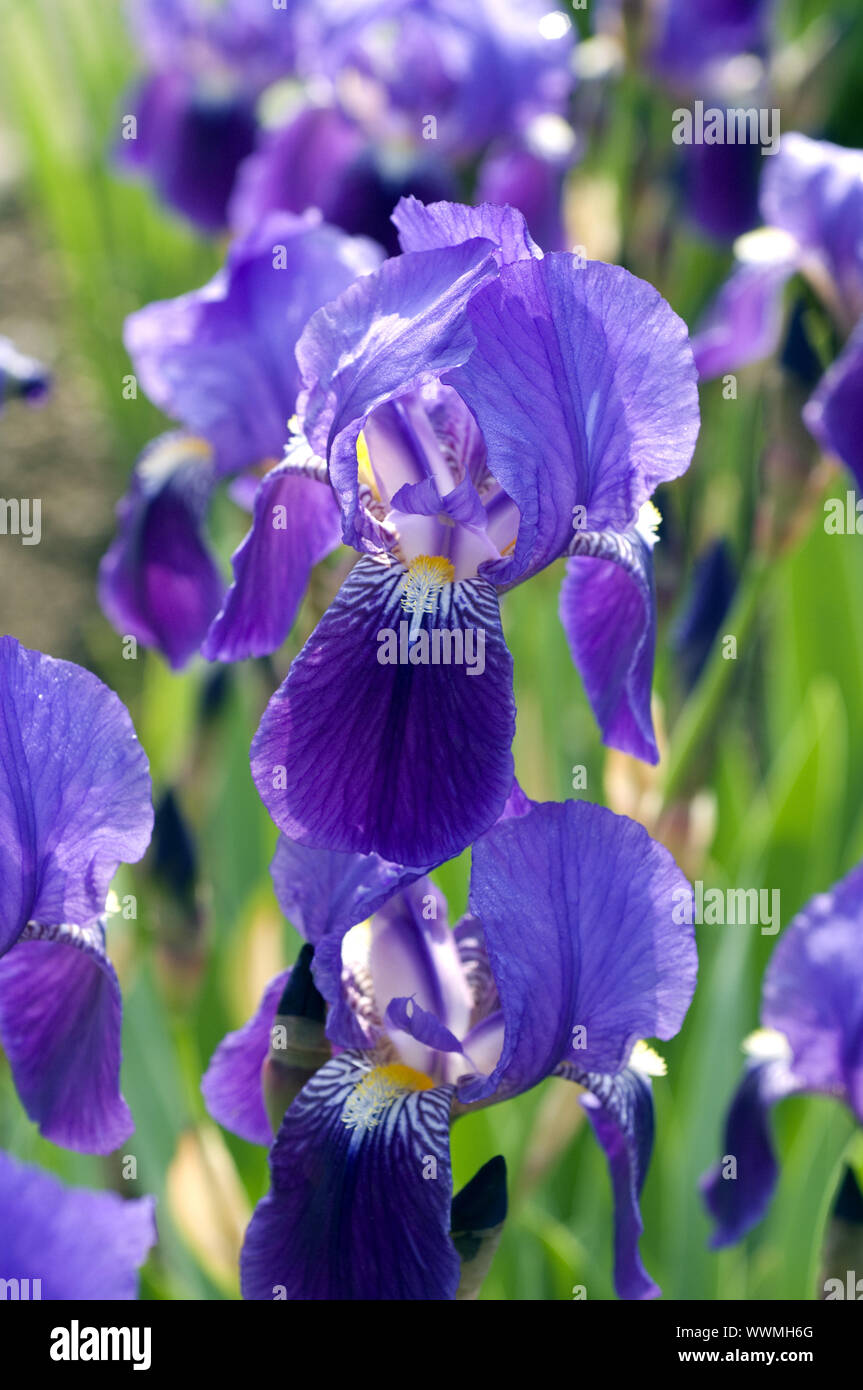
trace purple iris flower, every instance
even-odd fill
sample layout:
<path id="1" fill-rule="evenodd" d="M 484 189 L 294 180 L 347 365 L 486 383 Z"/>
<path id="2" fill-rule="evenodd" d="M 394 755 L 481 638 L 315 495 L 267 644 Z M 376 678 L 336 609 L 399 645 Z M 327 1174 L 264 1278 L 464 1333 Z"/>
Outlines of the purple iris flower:
<path id="1" fill-rule="evenodd" d="M 401 196 L 413 195 L 428 203 L 457 196 L 457 176 L 473 181 L 477 157 L 478 201 L 509 202 L 523 211 L 533 232 L 549 250 L 562 246 L 560 207 L 563 176 L 572 159 L 573 134 L 563 116 L 573 83 L 571 23 L 562 11 L 550 10 L 545 0 L 360 0 L 349 7 L 327 1 L 308 14 L 300 62 L 316 101 L 303 106 L 285 125 L 265 133 L 240 170 L 229 212 L 233 228 L 243 232 L 273 207 L 299 211 L 316 205 L 328 220 L 350 232 L 369 235 L 394 253 L 399 248 L 389 216 Z"/>
<path id="2" fill-rule="evenodd" d="M 198 0 L 133 0 L 129 7 L 133 30 L 146 56 L 150 69 L 131 97 L 129 113 L 137 123 L 118 144 L 118 159 L 131 171 L 147 174 L 163 200 L 207 231 L 217 231 L 226 225 L 227 207 L 239 163 L 253 150 L 257 132 L 256 101 L 262 90 L 273 81 L 292 72 L 296 63 L 297 19 L 304 6 L 296 0 L 278 7 L 260 0 L 230 0 L 216 7 Z"/>
<path id="3" fill-rule="evenodd" d="M 0 906 L 0 1040 L 25 1110 L 47 1138 L 72 1149 L 101 1153 L 111 1152 L 133 1131 L 132 1118 L 119 1090 L 121 999 L 117 976 L 106 954 L 104 914 L 108 887 L 119 863 L 139 860 L 149 843 L 153 819 L 147 762 L 124 706 L 96 677 L 76 665 L 24 649 L 10 636 L 0 638 Z"/>
<path id="4" fill-rule="evenodd" d="M 619 268 L 556 253 L 543 258 L 514 209 L 406 202 L 393 215 L 405 250 L 312 317 L 297 347 L 304 382 L 297 433 L 284 461 L 263 479 L 255 500 L 253 526 L 234 558 L 235 582 L 209 635 L 204 654 L 232 660 L 271 651 L 307 577 L 306 515 L 282 506 L 285 481 L 302 479 L 339 504 L 342 537 L 361 557 L 269 704 L 252 747 L 253 773 L 263 800 L 283 833 L 316 848 L 379 854 L 390 862 L 432 865 L 458 853 L 497 819 L 512 785 L 512 662 L 501 629 L 498 595 L 569 554 L 559 611 L 605 741 L 652 762 L 658 758 L 649 709 L 655 626 L 651 547 L 655 538 L 641 510 L 658 484 L 687 468 L 699 425 L 694 369 L 683 325 L 653 288 Z"/>
<path id="5" fill-rule="evenodd" d="M 765 226 L 739 240 L 736 246 L 736 265 L 693 336 L 693 348 L 700 375 L 707 380 L 774 354 L 779 345 L 785 320 L 783 304 L 785 288 L 792 276 L 800 273 L 811 285 L 847 343 L 804 409 L 804 422 L 824 450 L 837 454 L 863 485 L 863 453 L 860 442 L 860 386 L 863 382 L 863 339 L 858 325 L 863 315 L 863 152 L 808 138 L 796 132 L 783 136 L 778 153 L 770 159 L 762 178 L 760 204 Z"/>
<path id="6" fill-rule="evenodd" d="M 185 432 L 163 436 L 142 453 L 118 510 L 118 534 L 100 566 L 100 602 L 116 629 L 162 651 L 173 667 L 182 667 L 199 648 L 222 604 L 225 586 L 207 544 L 204 525 L 212 491 L 220 479 L 274 464 L 282 455 L 301 380 L 293 351 L 309 315 L 382 260 L 379 248 L 321 223 L 319 214 L 274 213 L 231 246 L 226 265 L 207 286 L 173 300 L 151 304 L 128 318 L 125 338 L 140 384 L 159 407 L 182 423 Z M 298 573 L 305 572 L 338 543 L 338 514 L 332 498 L 306 478 L 283 479 L 279 499 L 306 518 L 307 525 L 289 559 Z M 301 581 L 293 608 L 272 617 L 288 631 L 306 580 Z"/>
<path id="7" fill-rule="evenodd" d="M 0 1150 L 0 1280 L 6 1280 L 7 1291 L 14 1286 L 20 1299 L 65 1300 L 134 1300 L 137 1296 L 137 1272 L 156 1240 L 153 1197 L 125 1200 L 113 1193 L 70 1188 L 35 1166 L 26 1165 Z"/>
<path id="8" fill-rule="evenodd" d="M 402 195 L 412 194 L 427 202 L 451 198 L 456 192 L 456 179 L 448 163 L 435 153 L 433 144 L 423 149 L 408 146 L 392 152 L 377 146 L 362 128 L 335 105 L 307 105 L 283 126 L 262 135 L 255 153 L 242 163 L 228 212 L 233 230 L 242 233 L 256 226 L 269 211 L 281 209 L 299 213 L 310 207 L 318 207 L 326 221 L 354 235 L 368 236 L 392 253 L 398 252 L 398 239 L 390 214 Z"/>
<path id="9" fill-rule="evenodd" d="M 44 399 L 50 388 L 50 375 L 42 364 L 19 351 L 10 339 L 0 336 L 0 412 L 9 399 L 22 399 L 29 404 L 37 404 Z"/>
<path id="10" fill-rule="evenodd" d="M 316 0 L 308 37 L 311 54 L 305 60 L 317 75 L 329 77 L 341 107 L 375 139 L 434 142 L 447 158 L 466 159 L 482 151 L 493 140 L 520 133 L 537 113 L 562 112 L 573 85 L 572 53 L 575 33 L 566 15 L 547 0 L 354 0 L 347 10 L 342 0 Z"/>
<path id="11" fill-rule="evenodd" d="M 515 789 L 506 814 L 473 848 L 469 914 L 450 932 L 444 900 L 430 880 L 418 878 L 381 902 L 361 924 L 352 926 L 383 887 L 387 867 L 361 856 L 329 855 L 288 845 L 285 860 L 274 862 L 274 880 L 314 948 L 315 981 L 329 1008 L 325 1027 L 334 1054 L 327 1060 L 322 1021 L 315 1050 L 304 977 L 308 946 L 294 970 L 271 981 L 255 1017 L 219 1045 L 203 1082 L 208 1108 L 223 1125 L 256 1143 L 271 1135 L 266 1103 L 272 1068 L 278 1069 L 279 1032 L 299 1013 L 305 1028 L 285 1062 L 294 1067 L 292 1103 L 275 1108 L 271 1189 L 253 1215 L 240 1261 L 245 1298 L 452 1299 L 461 1273 L 451 1231 L 450 1123 L 457 1115 L 522 1093 L 550 1075 L 565 1076 L 583 1088 L 582 1101 L 609 1162 L 615 1201 L 615 1284 L 622 1298 L 650 1298 L 659 1292 L 641 1264 L 639 1199 L 653 1143 L 653 1109 L 641 1038 L 670 1038 L 679 1030 L 695 987 L 696 955 L 692 929 L 673 925 L 673 902 L 690 888 L 669 854 L 636 823 L 586 802 L 534 805 Z"/>
<path id="12" fill-rule="evenodd" d="M 830 891 L 813 898 L 785 931 L 773 955 L 764 980 L 761 1016 L 763 1027 L 747 1044 L 751 1056 L 728 1112 L 723 1143 L 726 1158 L 701 1180 L 705 1199 L 716 1226 L 712 1244 L 715 1248 L 739 1241 L 765 1214 L 779 1173 L 771 1145 L 768 1120 L 771 1106 L 788 1095 L 813 1093 L 833 1096 L 842 1101 L 863 1125 L 863 865 L 859 865 Z M 726 1175 L 727 1157 L 736 1158 L 736 1177 Z"/>

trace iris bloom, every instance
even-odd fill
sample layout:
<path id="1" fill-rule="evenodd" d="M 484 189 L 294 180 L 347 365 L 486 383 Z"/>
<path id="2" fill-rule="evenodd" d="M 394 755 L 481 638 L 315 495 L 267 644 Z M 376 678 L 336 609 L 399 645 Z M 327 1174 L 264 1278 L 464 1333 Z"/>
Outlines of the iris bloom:
<path id="1" fill-rule="evenodd" d="M 689 888 L 669 853 L 635 823 L 587 802 L 536 805 L 515 791 L 507 815 L 473 847 L 469 914 L 450 932 L 443 899 L 429 880 L 418 880 L 383 901 L 361 925 L 345 929 L 381 890 L 388 870 L 377 861 L 286 848 L 273 870 L 281 899 L 313 946 L 316 983 L 329 1007 L 325 1029 L 334 1053 L 329 1061 L 303 974 L 304 962 L 272 981 L 253 1020 L 220 1044 L 203 1083 L 210 1113 L 234 1132 L 259 1143 L 271 1135 L 265 1100 L 273 1070 L 282 1068 L 290 1106 L 276 1106 L 271 1187 L 250 1223 L 240 1260 L 245 1298 L 452 1299 L 460 1282 L 459 1256 L 450 1237 L 452 1185 L 448 1128 L 457 1115 L 522 1093 L 552 1074 L 567 1077 L 584 1088 L 582 1101 L 609 1162 L 615 1201 L 615 1283 L 621 1298 L 648 1298 L 659 1292 L 641 1265 L 639 1198 L 654 1138 L 651 1090 L 634 1047 L 645 1035 L 670 1039 L 680 1028 L 695 986 L 696 956 L 692 930 L 672 924 L 674 895 Z"/>
<path id="2" fill-rule="evenodd" d="M 139 381 L 153 401 L 185 428 L 154 441 L 137 462 L 128 492 L 118 508 L 119 532 L 101 566 L 100 602 L 117 629 L 161 650 L 174 668 L 184 665 L 205 639 L 225 594 L 220 571 L 208 548 L 204 526 L 212 491 L 219 481 L 271 465 L 281 457 L 300 382 L 293 348 L 311 312 L 345 289 L 357 276 L 378 266 L 382 253 L 372 244 L 321 224 L 319 215 L 276 213 L 232 245 L 225 268 L 207 286 L 173 300 L 151 304 L 128 319 L 124 338 Z M 308 480 L 296 478 L 283 482 L 281 502 L 305 516 L 308 524 L 291 561 L 310 567 L 338 542 L 338 516 L 334 502 Z M 293 619 L 301 594 L 290 609 L 290 596 L 283 593 L 285 632 Z"/>
<path id="3" fill-rule="evenodd" d="M 791 277 L 799 273 L 810 283 L 846 344 L 804 409 L 804 422 L 824 450 L 837 454 L 863 485 L 863 460 L 860 407 L 863 378 L 863 197 L 863 151 L 844 148 L 794 132 L 784 136 L 778 153 L 767 162 L 762 179 L 760 205 L 765 227 L 741 238 L 735 246 L 737 264 L 692 339 L 699 374 L 707 380 L 772 355 L 780 343 L 784 323 L 783 292 Z"/>
<path id="4" fill-rule="evenodd" d="M 230 224 L 235 233 L 251 230 L 267 211 L 320 209 L 330 223 L 389 242 L 393 234 L 388 218 L 400 194 L 410 192 L 428 199 L 454 196 L 459 179 L 478 177 L 482 196 L 501 195 L 524 206 L 538 235 L 560 237 L 559 204 L 563 172 L 570 162 L 574 140 L 563 117 L 572 82 L 572 24 L 546 0 L 356 0 L 346 12 L 343 0 L 293 0 L 277 7 L 268 0 L 226 0 L 215 8 L 204 0 L 134 0 L 129 10 L 149 71 L 128 104 L 138 123 L 134 138 L 120 140 L 119 155 L 124 165 L 150 176 L 163 200 L 210 232 Z"/>
<path id="5" fill-rule="evenodd" d="M 66 1187 L 52 1176 L 0 1151 L 0 1280 L 7 1281 L 7 1299 L 10 1280 L 15 1282 L 20 1299 L 67 1300 L 131 1300 L 137 1298 L 137 1272 L 156 1240 L 153 1197 L 124 1200 L 113 1193 Z"/>
<path id="6" fill-rule="evenodd" d="M 226 225 L 228 203 L 239 163 L 253 150 L 257 131 L 256 99 L 269 83 L 294 71 L 296 53 L 295 4 L 290 11 L 259 0 L 229 0 L 215 7 L 203 0 L 131 0 L 128 6 L 134 34 L 149 69 L 127 101 L 127 111 L 137 122 L 118 144 L 117 157 L 130 172 L 147 174 L 163 201 L 208 231 L 217 231 Z"/>
<path id="7" fill-rule="evenodd" d="M 105 951 L 105 906 L 108 887 L 119 863 L 139 860 L 150 841 L 152 812 L 147 762 L 124 706 L 96 677 L 76 665 L 24 649 L 11 636 L 0 638 L 0 971 L 0 1040 L 24 1108 L 46 1137 L 69 1148 L 104 1154 L 114 1149 L 133 1131 L 132 1118 L 119 1090 L 121 1001 L 118 979 Z"/>
<path id="8" fill-rule="evenodd" d="M 606 743 L 653 762 L 658 760 L 649 707 L 656 623 L 651 552 L 655 534 L 641 511 L 658 483 L 680 475 L 689 464 L 699 423 L 694 368 L 684 326 L 652 287 L 618 267 L 538 251 L 514 209 L 405 202 L 394 215 L 406 253 L 385 263 L 311 318 L 296 349 L 304 383 L 295 435 L 284 462 L 263 478 L 255 499 L 253 527 L 234 559 L 235 581 L 204 650 L 226 660 L 272 651 L 308 575 L 307 516 L 282 506 L 285 482 L 302 478 L 339 504 L 342 540 L 361 556 L 266 710 L 251 751 L 255 780 L 274 821 L 285 834 L 312 847 L 380 855 L 391 862 L 430 866 L 458 853 L 498 818 L 512 784 L 512 665 L 501 627 L 498 595 L 569 554 L 560 615 Z"/>
<path id="9" fill-rule="evenodd" d="M 563 172 L 572 161 L 575 138 L 564 117 L 573 81 L 573 28 L 567 16 L 543 0 L 358 0 L 347 15 L 341 0 L 318 0 L 305 16 L 299 63 L 302 73 L 313 80 L 315 103 L 304 103 L 285 124 L 268 132 L 241 168 L 230 212 L 233 227 L 244 230 L 274 206 L 300 212 L 308 205 L 320 207 L 327 219 L 353 232 L 365 232 L 397 251 L 389 216 L 401 193 L 412 193 L 426 201 L 451 197 L 477 165 L 477 201 L 510 202 L 524 212 L 532 231 L 552 250 L 561 245 L 560 203 Z"/>
<path id="10" fill-rule="evenodd" d="M 790 924 L 777 945 L 764 980 L 761 1018 L 763 1026 L 746 1044 L 750 1056 L 727 1115 L 723 1144 L 725 1157 L 702 1181 L 705 1199 L 716 1226 L 712 1244 L 717 1247 L 737 1242 L 765 1215 L 779 1172 L 770 1139 L 769 1113 L 772 1106 L 787 1096 L 804 1093 L 834 1096 L 863 1124 L 863 865 L 859 865 L 828 892 L 815 896 Z M 727 1158 L 736 1158 L 736 1177 L 727 1176 Z"/>

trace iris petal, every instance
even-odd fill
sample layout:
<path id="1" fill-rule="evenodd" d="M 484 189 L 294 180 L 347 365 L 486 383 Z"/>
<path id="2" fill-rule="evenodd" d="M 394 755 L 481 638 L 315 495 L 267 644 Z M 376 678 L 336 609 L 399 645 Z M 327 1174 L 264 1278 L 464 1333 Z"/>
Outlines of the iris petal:
<path id="1" fill-rule="evenodd" d="M 567 1065 L 560 1073 L 586 1088 L 581 1101 L 608 1161 L 614 1198 L 614 1280 L 618 1297 L 629 1300 L 649 1299 L 659 1295 L 660 1290 L 645 1272 L 638 1248 L 643 1229 L 639 1201 L 651 1157 L 654 1135 L 654 1111 L 650 1082 L 636 1069 L 628 1066 L 613 1076 L 585 1074 Z"/>
<path id="2" fill-rule="evenodd" d="M 0 1279 L 28 1278 L 41 1280 L 40 1295 L 45 1300 L 94 1301 L 134 1300 L 137 1295 L 137 1272 L 156 1240 L 153 1197 L 124 1200 L 114 1193 L 66 1187 L 55 1178 L 0 1151 Z"/>
<path id="3" fill-rule="evenodd" d="M 14 948 L 0 962 L 0 1036 L 23 1107 L 45 1137 L 68 1148 L 92 1153 L 107 1153 L 117 1148 L 134 1130 L 131 1114 L 120 1092 L 121 1032 L 122 1003 L 118 979 L 104 949 L 104 928 L 98 924 L 87 928 L 30 926 Z"/>
<path id="4" fill-rule="evenodd" d="M 207 546 L 203 527 L 214 483 L 211 453 L 204 440 L 170 433 L 149 445 L 135 466 L 127 493 L 118 506 L 118 533 L 100 565 L 99 592 L 102 608 L 120 635 L 131 635 L 162 652 L 173 668 L 181 668 L 196 652 L 222 600 L 224 585 L 220 571 Z"/>
<path id="5" fill-rule="evenodd" d="M 233 556 L 234 581 L 201 649 L 208 660 L 232 661 L 270 654 L 280 645 L 290 630 L 307 586 L 312 567 L 338 546 L 340 534 L 338 510 L 328 485 L 292 473 L 288 464 L 276 466 L 263 478 L 255 496 L 252 527 Z"/>
<path id="6" fill-rule="evenodd" d="M 470 909 L 480 921 L 506 1027 L 501 1057 L 489 1078 L 470 1081 L 458 1090 L 462 1102 L 528 1089 L 566 1060 L 588 1072 L 615 1073 L 626 1063 L 636 1040 L 643 1037 L 669 1038 L 679 1030 L 695 988 L 696 958 L 693 929 L 674 920 L 691 914 L 691 889 L 669 853 L 637 823 L 585 802 L 538 804 L 525 815 L 500 821 L 473 846 Z"/>
<path id="7" fill-rule="evenodd" d="M 437 611 L 422 614 L 422 630 L 449 631 L 473 638 L 477 659 L 482 632 L 483 664 L 442 664 L 382 663 L 391 639 L 403 647 L 389 655 L 408 656 L 407 616 L 402 607 L 405 568 L 364 559 L 355 567 L 268 706 L 252 746 L 252 773 L 268 810 L 284 835 L 313 847 L 368 854 L 401 864 L 436 864 L 456 854 L 493 823 L 511 792 L 513 769 L 510 747 L 514 730 L 511 659 L 503 638 L 496 595 L 484 580 L 472 580 L 442 585 Z"/>
<path id="8" fill-rule="evenodd" d="M 117 696 L 85 669 L 23 648 L 12 637 L 0 640 L 0 878 L 0 954 L 11 947 L 28 921 L 89 923 L 104 910 L 108 887 L 119 863 L 139 860 L 149 841 L 153 821 L 148 766 L 128 714 Z"/>
<path id="9" fill-rule="evenodd" d="M 573 507 L 584 506 L 589 530 L 624 529 L 635 522 L 639 508 L 660 482 L 679 476 L 689 466 L 699 422 L 695 372 L 685 327 L 654 288 L 620 268 L 596 262 L 580 265 L 572 255 L 556 254 L 503 267 L 497 280 L 474 293 L 466 312 L 478 344 L 467 360 L 444 376 L 466 401 L 482 431 L 488 451 L 488 467 L 521 513 L 512 557 L 482 567 L 497 584 L 512 584 L 563 555 L 572 537 Z"/>
<path id="10" fill-rule="evenodd" d="M 561 591 L 559 612 L 575 665 L 579 671 L 606 744 L 655 764 L 659 758 L 650 707 L 656 632 L 656 604 L 651 549 L 634 527 L 627 532 L 580 533 L 575 540 L 583 548 L 567 561 L 567 571 Z"/>
<path id="11" fill-rule="evenodd" d="M 778 1174 L 778 1168 L 771 1141 L 768 1121 L 771 1105 L 801 1089 L 784 1061 L 772 1060 L 766 1062 L 748 1063 L 727 1114 L 723 1140 L 723 1159 L 702 1178 L 700 1186 L 708 1209 L 716 1224 L 710 1247 L 715 1249 L 737 1242 L 764 1216 L 773 1194 Z M 727 1160 L 734 1160 L 733 1168 Z"/>
<path id="12" fill-rule="evenodd" d="M 246 1299 L 377 1300 L 453 1299 L 459 1280 L 459 1260 L 449 1235 L 452 1180 L 449 1152 L 450 1087 L 411 1089 L 424 1081 L 406 1068 L 374 1068 L 360 1054 L 344 1053 L 319 1070 L 289 1108 L 271 1152 L 271 1187 L 252 1217 L 241 1256 L 241 1288 Z"/>

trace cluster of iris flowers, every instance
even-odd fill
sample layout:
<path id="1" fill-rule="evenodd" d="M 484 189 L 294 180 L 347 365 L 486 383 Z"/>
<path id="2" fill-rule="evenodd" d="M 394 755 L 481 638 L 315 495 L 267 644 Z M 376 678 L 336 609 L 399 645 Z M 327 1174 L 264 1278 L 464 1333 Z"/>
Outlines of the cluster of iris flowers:
<path id="1" fill-rule="evenodd" d="M 806 427 L 863 482 L 856 380 L 863 371 L 863 154 L 792 134 L 765 164 L 758 191 L 724 169 L 740 201 L 715 197 L 720 164 L 689 168 L 693 217 L 740 237 L 733 272 L 693 336 L 653 286 L 620 267 L 565 250 L 560 189 L 579 142 L 565 118 L 576 72 L 572 24 L 543 0 L 336 4 L 140 0 L 131 9 L 149 69 L 133 94 L 117 157 L 202 230 L 227 235 L 224 265 L 207 285 L 131 313 L 124 337 L 138 385 L 174 424 L 136 462 L 99 575 L 99 601 L 118 633 L 157 650 L 171 667 L 272 657 L 291 631 L 317 565 L 354 552 L 263 714 L 251 747 L 251 776 L 280 836 L 270 872 L 279 906 L 307 944 L 268 985 L 253 1018 L 219 1044 L 200 1083 L 210 1116 L 238 1137 L 269 1148 L 271 1185 L 249 1222 L 239 1264 L 246 1299 L 449 1299 L 477 1297 L 506 1219 L 506 1163 L 496 1154 L 454 1195 L 449 1134 L 456 1119 L 559 1076 L 571 1082 L 607 1158 L 614 1198 L 613 1269 L 618 1296 L 642 1300 L 661 1292 L 640 1259 L 640 1198 L 655 1136 L 651 1080 L 664 1066 L 646 1040 L 675 1037 L 695 992 L 697 964 L 688 880 L 670 852 L 640 824 L 586 800 L 535 803 L 515 780 L 513 663 L 500 620 L 505 593 L 564 559 L 559 619 L 605 745 L 653 765 L 660 757 L 651 704 L 656 627 L 654 492 L 689 468 L 699 427 L 697 382 L 774 353 L 783 337 L 783 289 L 803 277 L 833 325 L 838 355 L 802 412 Z M 121 993 L 105 940 L 107 891 L 118 866 L 143 856 L 154 826 L 147 761 L 123 704 L 93 674 L 0 638 L 0 1038 L 23 1109 L 53 1143 L 90 1154 L 116 1151 L 134 1127 L 120 1088 Z M 765 1213 L 777 1176 L 767 1115 L 775 1101 L 804 1090 L 837 1096 L 863 1124 L 863 868 L 806 906 L 781 937 L 764 980 L 763 1025 L 728 1113 L 724 1150 L 738 1165 L 733 1183 L 718 1166 L 702 1183 L 718 1245 L 738 1240 Z M 0 1153 L 0 1276 L 43 1271 L 43 1297 L 135 1297 L 135 1271 L 157 1239 L 153 1200 L 74 1190 Z M 721 59 L 766 51 L 765 6 L 669 5 L 647 61 L 677 89 L 721 79 Z M 212 495 L 223 486 L 249 519 L 227 583 L 206 529 Z M 469 912 L 451 927 L 433 871 L 470 849 Z M 0 340 L 0 401 L 46 390 L 43 370 Z"/>

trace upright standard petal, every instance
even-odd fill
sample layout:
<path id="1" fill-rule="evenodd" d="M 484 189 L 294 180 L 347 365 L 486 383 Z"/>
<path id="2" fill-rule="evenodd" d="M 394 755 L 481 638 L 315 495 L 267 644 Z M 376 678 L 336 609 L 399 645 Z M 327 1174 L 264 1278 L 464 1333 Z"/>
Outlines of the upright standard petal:
<path id="1" fill-rule="evenodd" d="M 452 1180 L 449 1152 L 450 1087 L 434 1087 L 426 1077 L 401 1064 L 374 1066 L 360 1054 L 345 1052 L 314 1074 L 287 1112 L 271 1152 L 271 1189 L 253 1213 L 241 1256 L 242 1296 L 258 1300 L 420 1300 L 453 1299 L 459 1280 L 459 1260 L 449 1235 Z"/>
<path id="2" fill-rule="evenodd" d="M 640 507 L 659 483 L 682 474 L 690 463 L 699 423 L 695 370 L 684 325 L 653 287 L 619 267 L 592 262 L 582 266 L 573 255 L 555 254 L 502 267 L 499 279 L 474 295 L 466 312 L 478 344 L 466 363 L 445 375 L 475 415 L 488 448 L 488 466 L 522 516 L 513 556 L 485 567 L 496 584 L 512 584 L 563 555 L 572 537 L 573 507 L 585 507 L 587 528 L 623 530 L 634 523 Z"/>
<path id="3" fill-rule="evenodd" d="M 480 579 L 443 584 L 436 611 L 424 611 L 413 636 L 402 605 L 406 567 L 366 558 L 358 562 L 270 702 L 252 745 L 252 771 L 259 792 L 277 825 L 289 838 L 316 848 L 377 855 L 396 864 L 436 864 L 458 853 L 498 818 L 512 787 L 514 716 L 511 659 L 502 635 L 497 599 L 492 586 Z"/>
<path id="4" fill-rule="evenodd" d="M 356 854 L 313 849 L 281 835 L 271 865 L 271 875 L 277 899 L 284 914 L 307 941 L 317 946 L 325 935 L 339 935 L 369 917 L 400 890 L 425 873 L 427 868 L 414 868 L 387 861 L 376 854 Z"/>
<path id="5" fill-rule="evenodd" d="M 566 1061 L 588 1072 L 615 1073 L 625 1065 L 637 1040 L 646 1037 L 671 1038 L 679 1030 L 694 991 L 697 961 L 691 919 L 691 888 L 669 853 L 637 823 L 587 802 L 537 804 L 528 814 L 499 822 L 474 845 L 469 908 L 482 924 L 505 1027 L 502 1053 L 490 1077 L 468 1081 L 459 1091 L 459 1101 L 472 1102 L 496 1093 L 511 1094 L 531 1087 Z"/>
<path id="6" fill-rule="evenodd" d="M 559 613 L 570 647 L 605 743 L 654 764 L 659 759 L 651 713 L 651 694 L 656 633 L 656 605 L 651 545 L 635 526 L 624 532 L 576 532 L 560 596 Z"/>
<path id="7" fill-rule="evenodd" d="M 297 355 L 305 388 L 300 404 L 305 432 L 312 448 L 329 462 L 330 476 L 342 509 L 344 542 L 362 548 L 363 533 L 358 512 L 357 438 L 367 415 L 384 401 L 438 378 L 442 372 L 464 360 L 473 347 L 473 336 L 463 310 L 473 292 L 498 272 L 491 242 L 478 239 L 429 252 L 409 253 L 386 261 L 381 269 L 352 285 L 338 300 L 312 316 L 298 344 Z"/>
<path id="8" fill-rule="evenodd" d="M 155 1204 L 152 1196 L 126 1200 L 113 1193 L 70 1188 L 34 1166 L 26 1165 L 0 1150 L 0 1281 L 19 1280 L 30 1279 L 29 1297 L 65 1301 L 108 1301 L 133 1300 L 137 1297 L 138 1271 L 156 1241 Z M 34 1280 L 40 1281 L 38 1294 L 32 1289 Z"/>
<path id="9" fill-rule="evenodd" d="M 233 556 L 234 580 L 201 648 L 208 660 L 232 661 L 270 654 L 283 642 L 291 628 L 306 590 L 312 567 L 338 546 L 340 539 L 339 512 L 329 486 L 314 479 L 296 475 L 289 462 L 275 467 L 263 478 L 255 495 L 252 527 Z"/>
<path id="10" fill-rule="evenodd" d="M 104 909 L 108 887 L 119 863 L 139 860 L 148 845 L 153 822 L 148 765 L 128 714 L 118 697 L 84 668 L 22 648 L 12 636 L 0 638 L 0 918 L 0 955 L 12 946 L 29 920 L 47 924 L 92 922 Z"/>
<path id="11" fill-rule="evenodd" d="M 499 264 L 506 264 L 526 258 L 540 258 L 542 253 L 529 234 L 524 217 L 517 208 L 486 203 L 476 207 L 447 202 L 424 204 L 414 197 L 400 199 L 392 215 L 392 220 L 398 231 L 403 252 L 421 251 L 460 244 L 475 238 L 485 238 L 493 243 Z"/>
<path id="12" fill-rule="evenodd" d="M 61 926 L 47 927 L 31 923 L 15 946 L 0 961 L 0 1041 L 7 1056 L 18 1094 L 26 1111 L 45 1137 L 69 1149 L 106 1154 L 117 1148 L 133 1132 L 133 1119 L 120 1090 L 122 1000 L 116 973 L 106 955 L 104 926 L 99 923 L 87 927 Z"/>
<path id="13" fill-rule="evenodd" d="M 100 565 L 99 592 L 101 606 L 120 635 L 132 635 L 144 644 L 160 650 L 174 669 L 182 668 L 199 647 L 220 605 L 225 586 L 219 568 L 209 551 L 204 534 L 204 522 L 214 482 L 211 448 L 202 439 L 171 433 L 150 444 L 136 464 L 127 493 L 118 506 L 118 533 Z"/>
<path id="14" fill-rule="evenodd" d="M 212 445 L 220 476 L 281 457 L 300 382 L 293 350 L 308 318 L 322 305 L 337 297 L 357 276 L 376 268 L 382 253 L 369 241 L 351 238 L 321 223 L 319 214 L 311 212 L 301 217 L 275 212 L 232 245 L 225 268 L 208 285 L 176 299 L 149 304 L 126 320 L 125 343 L 143 388 L 157 405 Z"/>

